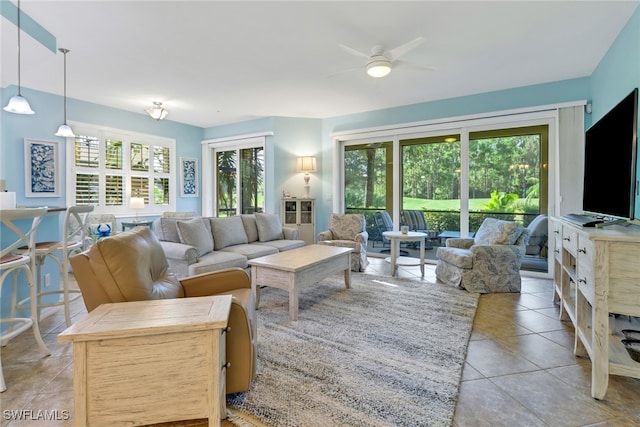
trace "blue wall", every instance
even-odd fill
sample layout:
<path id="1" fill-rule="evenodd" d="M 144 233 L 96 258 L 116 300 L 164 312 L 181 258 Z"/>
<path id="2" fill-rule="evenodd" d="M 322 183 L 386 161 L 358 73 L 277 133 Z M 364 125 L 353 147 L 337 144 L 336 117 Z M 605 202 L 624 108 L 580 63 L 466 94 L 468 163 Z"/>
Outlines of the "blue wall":
<path id="1" fill-rule="evenodd" d="M 335 132 L 517 108 L 589 99 L 593 106 L 593 114 L 584 118 L 587 126 L 604 114 L 635 87 L 640 86 L 640 7 L 634 14 L 590 77 L 555 82 L 362 113 L 324 119 L 272 117 L 204 129 L 167 120 L 159 122 L 152 120 L 142 112 L 138 114 L 72 99 L 68 99 L 68 120 L 88 123 L 177 139 L 177 157 L 201 157 L 201 140 L 272 131 L 275 135 L 267 138 L 266 159 L 267 211 L 277 212 L 282 191 L 286 190 L 295 195 L 302 195 L 303 187 L 302 175 L 295 172 L 295 158 L 302 155 L 314 155 L 318 157 L 319 172 L 311 175 L 311 195 L 317 199 L 318 212 L 316 230 L 325 229 L 332 206 L 333 145 L 330 135 Z M 23 93 L 37 114 L 33 116 L 21 116 L 0 111 L 0 178 L 6 179 L 8 189 L 18 192 L 18 204 L 65 205 L 64 184 L 62 198 L 24 199 L 24 166 L 23 141 L 24 137 L 48 140 L 62 140 L 52 135 L 63 120 L 62 100 L 60 96 L 23 88 Z M 178 210 L 193 210 L 200 212 L 200 198 L 184 198 L 177 201 Z M 2 106 L 17 92 L 15 86 L 1 89 Z M 48 236 L 57 237 L 55 223 L 49 225 L 42 231 Z M 2 311 L 7 308 L 4 303 L 7 299 L 3 296 Z M 638 200 L 635 212 L 640 212 Z"/>
<path id="2" fill-rule="evenodd" d="M 604 115 L 635 88 L 640 86 L 640 6 L 632 16 L 627 24 L 620 33 L 615 42 L 603 58 L 592 75 L 590 81 L 590 91 L 592 98 L 592 115 L 590 123 L 594 123 Z M 640 220 L 640 187 L 637 182 L 640 178 L 640 169 L 638 167 L 636 185 L 635 218 Z M 640 164 L 640 149 L 637 158 Z M 638 121 L 640 125 L 640 108 Z"/>

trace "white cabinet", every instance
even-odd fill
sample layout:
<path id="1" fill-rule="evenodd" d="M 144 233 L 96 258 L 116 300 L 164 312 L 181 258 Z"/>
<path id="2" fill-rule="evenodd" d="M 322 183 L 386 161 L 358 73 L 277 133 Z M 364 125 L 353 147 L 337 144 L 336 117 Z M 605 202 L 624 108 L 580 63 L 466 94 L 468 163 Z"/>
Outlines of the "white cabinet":
<path id="1" fill-rule="evenodd" d="M 307 245 L 315 244 L 315 199 L 283 199 L 281 207 L 282 221 L 283 226 L 288 227 L 297 228 L 299 233 L 299 239 L 304 240 Z"/>
<path id="2" fill-rule="evenodd" d="M 592 364 L 592 378 L 591 393 L 594 398 L 603 399 L 607 389 L 609 374 L 640 378 L 640 363 L 631 360 L 622 343 L 620 329 L 640 329 L 640 322 L 635 318 L 640 316 L 640 241 L 640 230 L 636 227 L 613 226 L 600 229 L 579 227 L 559 218 L 552 218 L 554 250 L 554 300 L 560 304 L 562 320 L 570 319 L 575 328 L 575 354 L 590 357 Z M 613 335 L 609 330 L 610 313 L 622 315 L 616 318 Z"/>

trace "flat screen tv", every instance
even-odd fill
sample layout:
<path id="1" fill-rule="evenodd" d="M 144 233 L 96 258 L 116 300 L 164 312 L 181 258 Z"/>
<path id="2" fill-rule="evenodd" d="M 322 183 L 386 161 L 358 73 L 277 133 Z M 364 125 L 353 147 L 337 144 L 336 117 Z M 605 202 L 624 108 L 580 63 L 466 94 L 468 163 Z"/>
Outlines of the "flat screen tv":
<path id="1" fill-rule="evenodd" d="M 634 219 L 636 185 L 637 141 L 638 125 L 638 88 L 635 88 L 631 93 L 586 131 L 585 138 L 585 152 L 584 177 L 583 210 L 587 213 L 602 217 L 612 217 L 616 219 Z"/>

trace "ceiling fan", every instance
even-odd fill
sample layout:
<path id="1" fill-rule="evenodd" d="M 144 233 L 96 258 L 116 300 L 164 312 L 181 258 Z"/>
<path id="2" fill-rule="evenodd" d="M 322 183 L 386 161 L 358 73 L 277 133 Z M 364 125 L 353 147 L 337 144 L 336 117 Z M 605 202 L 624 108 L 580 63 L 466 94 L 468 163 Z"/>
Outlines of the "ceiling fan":
<path id="1" fill-rule="evenodd" d="M 367 54 L 345 45 L 340 44 L 339 47 L 351 54 L 367 58 L 366 73 L 372 77 L 379 78 L 388 75 L 391 71 L 392 65 L 411 65 L 418 68 L 425 69 L 436 69 L 431 66 L 422 66 L 409 64 L 397 59 L 424 42 L 424 37 L 419 37 L 386 52 L 383 46 L 376 45 L 371 50 L 371 54 Z"/>

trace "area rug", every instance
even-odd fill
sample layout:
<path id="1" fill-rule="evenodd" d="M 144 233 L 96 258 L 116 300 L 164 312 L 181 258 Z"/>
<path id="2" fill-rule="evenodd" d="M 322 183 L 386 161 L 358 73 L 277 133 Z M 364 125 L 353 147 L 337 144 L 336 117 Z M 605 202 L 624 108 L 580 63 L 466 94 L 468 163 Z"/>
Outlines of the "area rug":
<path id="1" fill-rule="evenodd" d="M 238 426 L 266 425 L 275 427 L 352 426 L 450 426 L 453 418 L 466 351 L 479 296 L 441 284 L 355 273 L 351 275 L 352 289 L 345 289 L 342 275 L 336 275 L 300 292 L 298 322 L 289 321 L 287 292 L 272 288 L 263 288 L 258 315 L 258 375 L 250 391 L 228 396 L 229 421 Z"/>

